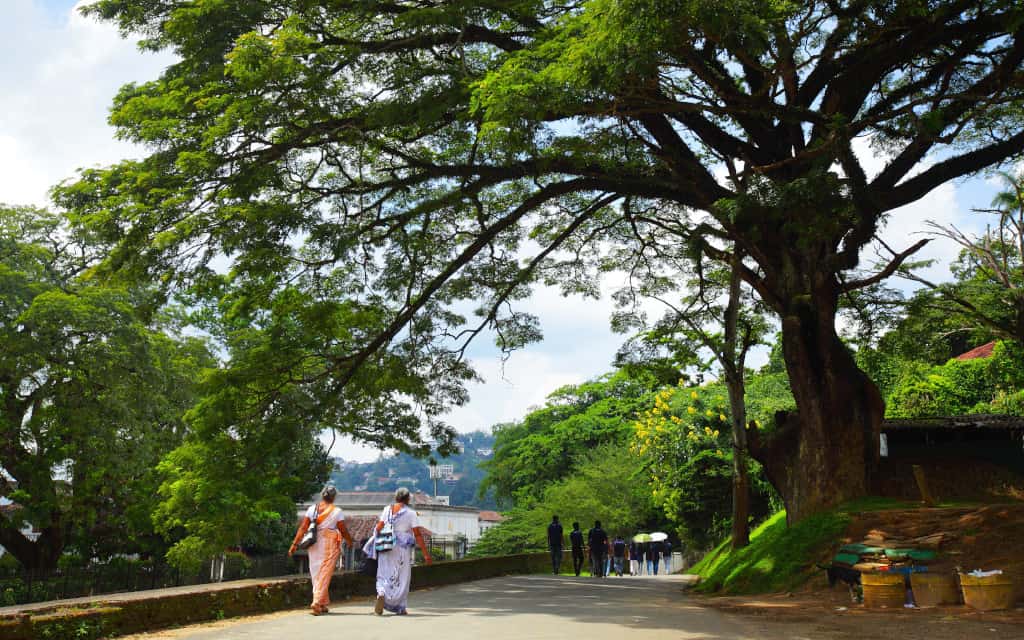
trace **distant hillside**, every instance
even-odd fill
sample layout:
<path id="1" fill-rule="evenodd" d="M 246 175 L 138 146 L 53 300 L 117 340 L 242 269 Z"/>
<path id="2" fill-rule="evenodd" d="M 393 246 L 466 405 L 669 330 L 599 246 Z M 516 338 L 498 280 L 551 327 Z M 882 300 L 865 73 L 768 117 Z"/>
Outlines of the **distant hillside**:
<path id="1" fill-rule="evenodd" d="M 383 457 L 374 462 L 362 463 L 340 461 L 331 477 L 338 489 L 346 491 L 390 491 L 404 485 L 411 490 L 419 489 L 433 496 L 434 484 L 429 475 L 428 459 L 419 459 L 403 453 L 388 457 Z M 477 490 L 485 474 L 477 465 L 493 455 L 494 435 L 481 431 L 458 435 L 457 440 L 463 449 L 461 453 L 445 458 L 434 455 L 438 465 L 452 465 L 452 477 L 438 481 L 437 488 L 438 495 L 450 495 L 450 504 L 458 506 L 472 506 L 484 509 L 496 509 L 496 504 L 492 495 L 482 500 L 477 497 Z"/>

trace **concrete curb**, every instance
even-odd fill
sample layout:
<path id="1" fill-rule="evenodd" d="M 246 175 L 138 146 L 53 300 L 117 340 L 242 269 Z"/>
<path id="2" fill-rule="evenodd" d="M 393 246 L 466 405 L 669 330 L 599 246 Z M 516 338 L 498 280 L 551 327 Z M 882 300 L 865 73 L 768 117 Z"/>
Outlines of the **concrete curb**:
<path id="1" fill-rule="evenodd" d="M 68 638 L 91 640 L 248 615 L 265 613 L 308 606 L 311 592 L 310 579 L 304 575 L 276 579 L 254 580 L 119 594 L 27 605 L 19 610 L 0 615 L 0 638 L 7 640 L 46 640 Z M 412 587 L 419 589 L 514 574 L 542 573 L 550 570 L 550 554 L 538 553 L 444 562 L 429 566 L 416 566 L 413 570 Z M 331 585 L 331 599 L 335 601 L 375 594 L 374 579 L 353 572 L 335 575 Z"/>

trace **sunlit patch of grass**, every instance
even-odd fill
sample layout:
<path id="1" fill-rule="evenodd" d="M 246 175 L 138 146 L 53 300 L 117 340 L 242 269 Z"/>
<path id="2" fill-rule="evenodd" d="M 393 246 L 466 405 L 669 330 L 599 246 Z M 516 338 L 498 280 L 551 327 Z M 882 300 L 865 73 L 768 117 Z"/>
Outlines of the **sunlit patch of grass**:
<path id="1" fill-rule="evenodd" d="M 852 512 L 899 508 L 907 505 L 894 500 L 868 498 L 851 503 L 833 511 L 825 512 L 808 518 L 791 527 L 786 527 L 786 512 L 776 513 L 752 532 L 750 546 L 733 551 L 727 541 L 716 548 L 689 571 L 701 576 L 702 580 L 697 590 L 709 593 L 748 594 L 791 590 L 801 584 L 819 570 L 815 566 L 842 535 L 850 522 Z"/>

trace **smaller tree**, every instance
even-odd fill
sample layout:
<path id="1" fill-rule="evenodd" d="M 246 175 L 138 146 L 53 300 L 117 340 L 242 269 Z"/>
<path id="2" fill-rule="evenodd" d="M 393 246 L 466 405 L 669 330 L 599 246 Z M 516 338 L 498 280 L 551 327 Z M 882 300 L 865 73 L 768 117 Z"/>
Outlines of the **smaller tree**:
<path id="1" fill-rule="evenodd" d="M 636 269 L 645 273 L 644 283 L 639 289 L 639 294 L 661 301 L 668 310 L 656 324 L 641 334 L 641 340 L 658 352 L 668 353 L 681 368 L 695 366 L 701 370 L 712 370 L 721 377 L 728 392 L 733 473 L 732 508 L 732 546 L 737 549 L 749 543 L 750 487 L 748 468 L 747 418 L 745 405 L 746 361 L 750 349 L 764 341 L 769 330 L 768 311 L 741 277 L 743 253 L 735 247 L 727 267 L 711 262 L 706 265 L 700 253 L 675 257 L 658 250 L 656 257 L 643 256 Z M 674 268 L 686 277 L 684 294 L 679 305 L 671 303 L 666 298 L 679 288 L 679 279 L 658 270 Z M 619 314 L 618 327 L 645 327 L 644 316 L 635 312 Z M 619 294 L 620 304 L 637 308 L 633 299 L 637 289 L 631 288 Z"/>
<path id="2" fill-rule="evenodd" d="M 735 530 L 730 513 L 734 514 L 735 458 L 729 426 L 728 391 L 722 384 L 712 384 L 698 390 L 680 385 L 663 389 L 654 398 L 654 405 L 640 414 L 634 426 L 635 432 L 632 450 L 648 469 L 654 498 L 667 517 L 679 526 L 681 538 L 696 548 L 708 548 Z M 748 515 L 761 519 L 771 511 L 770 490 L 757 464 L 744 457 L 745 476 L 755 478 Z"/>
<path id="3" fill-rule="evenodd" d="M 532 411 L 519 422 L 495 426 L 494 456 L 480 465 L 488 473 L 479 487 L 480 496 L 493 489 L 498 499 L 506 504 L 516 504 L 527 498 L 540 499 L 548 485 L 565 478 L 575 467 L 575 460 L 581 452 L 609 443 L 624 446 L 629 442 L 629 422 L 660 382 L 646 372 L 621 370 L 581 384 L 564 386 L 550 394 L 544 407 Z"/>
<path id="4" fill-rule="evenodd" d="M 923 284 L 935 293 L 947 312 L 961 318 L 962 322 L 984 328 L 996 336 L 1024 345 L 1024 172 L 1017 175 L 999 172 L 1006 188 L 996 195 L 990 208 L 975 208 L 975 212 L 994 217 L 994 223 L 990 223 L 982 235 L 971 235 L 952 225 L 945 226 L 932 222 L 933 233 L 956 242 L 963 250 L 953 270 L 955 281 L 948 283 L 935 283 L 905 269 L 904 277 Z"/>

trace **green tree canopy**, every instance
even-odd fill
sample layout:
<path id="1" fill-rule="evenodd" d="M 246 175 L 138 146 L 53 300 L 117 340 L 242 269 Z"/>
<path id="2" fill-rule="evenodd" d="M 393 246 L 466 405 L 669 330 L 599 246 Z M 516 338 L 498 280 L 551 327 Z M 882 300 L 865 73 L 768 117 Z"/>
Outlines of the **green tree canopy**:
<path id="1" fill-rule="evenodd" d="M 539 498 L 527 496 L 513 509 L 506 514 L 507 519 L 498 526 L 487 530 L 473 548 L 473 555 L 495 555 L 546 550 L 546 528 L 553 515 L 558 515 L 568 535 L 572 522 L 579 521 L 584 532 L 598 519 L 611 535 L 620 534 L 627 537 L 660 521 L 652 498 L 646 470 L 639 466 L 626 444 L 605 443 L 595 447 L 581 450 L 571 461 L 571 470 L 563 478 L 547 485 Z"/>
<path id="2" fill-rule="evenodd" d="M 782 320 L 783 350 L 798 411 L 780 425 L 784 436 L 753 451 L 774 473 L 793 519 L 866 491 L 866 468 L 875 462 L 882 406 L 877 392 L 839 340 L 834 325 L 838 298 L 891 273 L 918 246 L 902 249 L 878 275 L 857 274 L 858 259 L 885 215 L 949 180 L 979 171 L 1020 152 L 1024 7 L 1016 0 L 763 1 L 759 0 L 588 0 L 577 3 L 513 0 L 445 3 L 277 0 L 99 0 L 85 11 L 144 35 L 143 47 L 172 50 L 181 58 L 157 79 L 121 90 L 110 118 L 121 136 L 153 150 L 144 158 L 85 173 L 58 193 L 80 222 L 114 244 L 107 270 L 132 278 L 153 278 L 216 298 L 230 317 L 294 337 L 270 366 L 246 372 L 259 390 L 284 377 L 304 389 L 319 416 L 371 442 L 415 447 L 420 427 L 451 435 L 437 419 L 447 405 L 465 401 L 465 341 L 489 327 L 507 350 L 539 337 L 537 322 L 513 309 L 537 276 L 592 295 L 606 250 L 640 256 L 652 242 L 729 263 L 731 245 L 753 260 L 742 276 Z M 869 139 L 885 167 L 869 176 L 852 148 L 854 139 Z M 209 266 L 220 255 L 232 262 L 228 276 L 213 276 Z M 274 400 L 269 393 L 258 400 L 264 411 Z"/>
<path id="3" fill-rule="evenodd" d="M 203 340 L 176 335 L 172 316 L 158 314 L 147 324 L 136 310 L 147 305 L 146 293 L 97 285 L 81 278 L 99 250 L 70 235 L 57 216 L 34 208 L 0 206 L 0 393 L 0 494 L 16 502 L 22 508 L 0 518 L 0 543 L 26 567 L 52 567 L 69 544 L 87 558 L 158 549 L 150 517 L 155 505 L 159 478 L 154 470 L 161 457 L 183 441 L 187 430 L 182 415 L 195 402 L 201 376 L 214 362 Z M 33 542 L 19 532 L 26 521 L 41 533 Z"/>
<path id="4" fill-rule="evenodd" d="M 538 499 L 549 485 L 566 477 L 574 467 L 577 457 L 586 451 L 605 444 L 625 446 L 630 435 L 630 422 L 644 400 L 659 384 L 651 377 L 642 373 L 635 378 L 623 370 L 582 384 L 563 387 L 549 395 L 545 406 L 530 412 L 519 422 L 495 426 L 494 456 L 480 465 L 487 473 L 479 491 L 494 490 L 496 498 L 509 504 L 530 498 Z"/>

